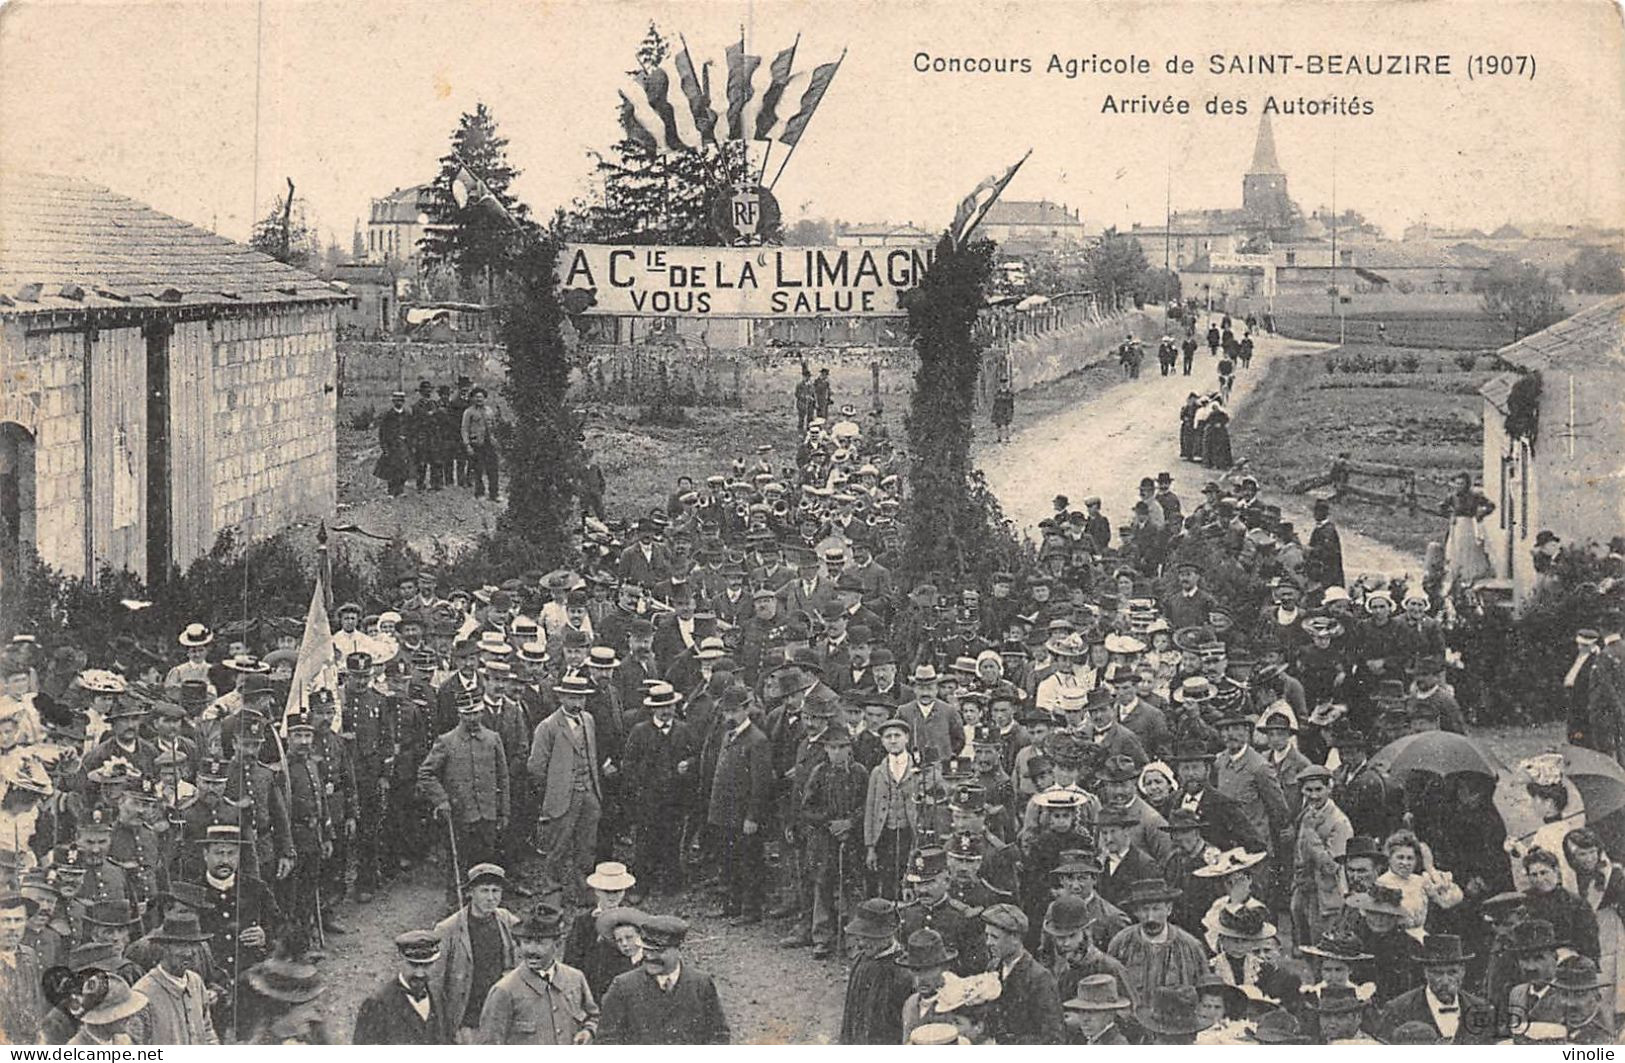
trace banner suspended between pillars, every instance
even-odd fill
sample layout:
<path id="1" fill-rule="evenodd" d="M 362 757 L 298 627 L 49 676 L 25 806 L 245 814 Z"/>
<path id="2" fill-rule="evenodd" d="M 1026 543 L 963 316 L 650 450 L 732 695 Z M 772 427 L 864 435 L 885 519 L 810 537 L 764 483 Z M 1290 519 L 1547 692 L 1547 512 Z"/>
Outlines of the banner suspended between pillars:
<path id="1" fill-rule="evenodd" d="M 586 303 L 585 314 L 633 316 L 702 316 L 732 318 L 847 316 L 896 316 L 904 313 L 899 301 L 901 293 L 916 286 L 932 263 L 933 247 L 784 247 L 624 246 L 571 244 L 564 246 L 557 269 L 558 282 L 567 305 Z"/>

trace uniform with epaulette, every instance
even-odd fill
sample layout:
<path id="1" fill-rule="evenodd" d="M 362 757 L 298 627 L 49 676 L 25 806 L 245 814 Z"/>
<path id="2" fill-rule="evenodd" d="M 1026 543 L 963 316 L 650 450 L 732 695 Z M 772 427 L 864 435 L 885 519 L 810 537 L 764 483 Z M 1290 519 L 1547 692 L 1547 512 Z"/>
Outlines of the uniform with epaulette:
<path id="1" fill-rule="evenodd" d="M 257 754 L 267 738 L 269 727 L 262 719 L 246 719 L 239 735 L 237 755 L 222 768 L 216 759 L 207 767 L 210 772 L 223 771 L 226 801 L 233 807 L 245 810 L 241 823 L 246 845 L 243 855 L 243 868 L 253 877 L 269 882 L 276 878 L 279 860 L 293 858 L 294 852 L 288 820 L 288 804 L 286 790 L 278 776 Z"/>
<path id="2" fill-rule="evenodd" d="M 224 1039 L 236 1026 L 235 1002 L 239 975 L 269 956 L 283 927 L 283 918 L 271 889 L 259 878 L 249 875 L 241 862 L 234 873 L 211 866 L 205 858 L 197 886 L 201 893 L 197 909 L 201 930 L 209 936 L 210 968 L 223 993 L 212 1009 L 217 1030 Z M 236 823 L 221 823 L 210 826 L 197 843 L 200 851 L 212 844 L 245 847 L 247 842 Z M 243 933 L 249 933 L 252 941 L 242 941 Z"/>
<path id="3" fill-rule="evenodd" d="M 83 878 L 74 899 L 86 907 L 101 902 L 130 902 L 131 890 L 124 869 L 105 858 L 111 844 L 116 811 L 106 806 L 98 805 L 84 810 L 76 820 L 76 850 L 79 855 L 78 864 L 84 868 Z"/>
<path id="4" fill-rule="evenodd" d="M 825 958 L 832 954 L 839 921 L 844 919 L 848 884 L 860 880 L 864 865 L 863 826 L 869 771 L 850 758 L 851 735 L 842 724 L 832 722 L 817 741 L 826 758 L 834 748 L 848 751 L 838 765 L 832 758 L 811 765 L 801 803 L 801 820 L 808 829 L 808 862 L 813 884 L 811 931 L 815 958 Z"/>
<path id="5" fill-rule="evenodd" d="M 130 900 L 137 914 L 144 917 L 160 892 L 169 886 L 169 866 L 160 835 L 145 817 L 158 802 L 152 777 L 145 777 L 126 791 L 126 798 L 135 797 L 143 812 L 133 817 L 125 815 L 122 807 L 113 829 L 107 859 L 124 870 L 131 894 Z"/>
<path id="6" fill-rule="evenodd" d="M 967 976 L 985 970 L 987 957 L 984 934 L 979 910 L 951 896 L 947 890 L 946 852 L 939 846 L 916 850 L 904 879 L 918 888 L 941 877 L 943 892 L 934 899 L 922 892 L 899 906 L 899 938 L 904 940 L 920 929 L 934 929 L 959 952 L 952 966 L 956 973 Z"/>
<path id="7" fill-rule="evenodd" d="M 385 854 L 392 853 L 394 839 L 388 836 L 386 810 L 397 746 L 398 704 L 400 699 L 378 680 L 364 687 L 359 679 L 352 691 L 347 689 L 344 719 L 344 738 L 347 742 L 354 773 L 355 806 L 353 816 L 358 826 L 354 843 L 357 902 L 368 903 L 379 888 Z M 363 678 L 369 670 L 360 661 L 351 661 L 354 673 Z"/>

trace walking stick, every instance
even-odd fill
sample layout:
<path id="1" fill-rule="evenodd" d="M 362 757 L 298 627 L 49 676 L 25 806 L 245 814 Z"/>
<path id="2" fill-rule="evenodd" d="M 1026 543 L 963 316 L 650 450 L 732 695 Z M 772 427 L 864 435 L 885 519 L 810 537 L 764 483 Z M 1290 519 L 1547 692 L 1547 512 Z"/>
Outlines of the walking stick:
<path id="1" fill-rule="evenodd" d="M 324 922 L 321 899 L 320 880 L 320 869 L 318 865 L 318 873 L 316 879 L 313 883 L 313 888 L 315 905 L 316 925 L 316 937 L 319 948 L 326 950 Z"/>
<path id="2" fill-rule="evenodd" d="M 448 808 L 445 818 L 450 845 L 452 864 L 451 872 L 457 895 L 459 911 L 465 906 L 463 891 L 462 873 L 455 835 L 455 829 L 450 812 Z"/>

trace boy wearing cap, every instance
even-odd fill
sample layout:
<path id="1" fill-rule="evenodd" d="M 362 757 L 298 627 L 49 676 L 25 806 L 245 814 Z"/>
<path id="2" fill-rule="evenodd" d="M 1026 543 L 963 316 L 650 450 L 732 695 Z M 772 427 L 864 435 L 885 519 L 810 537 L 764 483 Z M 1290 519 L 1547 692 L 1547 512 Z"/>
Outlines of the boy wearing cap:
<path id="1" fill-rule="evenodd" d="M 981 915 L 991 970 L 997 972 L 1002 988 L 999 998 L 993 1003 L 990 1030 L 997 1044 L 1055 1044 L 1061 1041 L 1062 1019 L 1055 977 L 1029 953 L 1024 944 L 1028 929 L 1028 916 L 1013 904 L 1001 903 L 987 908 Z"/>
<path id="2" fill-rule="evenodd" d="M 429 976 L 437 1001 L 445 1005 L 445 1020 L 457 1043 L 477 1043 L 481 1010 L 489 990 L 515 963 L 514 925 L 519 919 L 501 905 L 507 880 L 506 872 L 496 864 L 482 863 L 469 868 L 465 886 L 466 904 L 434 926 L 434 935 L 442 947 Z"/>
<path id="3" fill-rule="evenodd" d="M 810 767 L 800 806 L 800 819 L 808 828 L 809 865 L 813 878 L 811 933 L 815 959 L 827 959 L 835 953 L 836 921 L 845 918 L 847 885 L 860 877 L 863 866 L 862 828 L 870 773 L 852 759 L 851 736 L 843 724 L 833 723 L 817 738 L 826 759 Z"/>

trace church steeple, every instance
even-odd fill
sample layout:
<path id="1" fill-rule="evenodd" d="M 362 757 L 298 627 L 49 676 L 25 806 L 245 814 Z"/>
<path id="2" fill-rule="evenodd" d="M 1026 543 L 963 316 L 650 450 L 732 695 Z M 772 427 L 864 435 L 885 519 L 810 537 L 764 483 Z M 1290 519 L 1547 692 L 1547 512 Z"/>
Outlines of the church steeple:
<path id="1" fill-rule="evenodd" d="M 1251 166 L 1248 171 L 1249 174 L 1283 174 L 1284 172 L 1277 159 L 1274 139 L 1268 114 L 1264 114 L 1260 119 Z"/>

